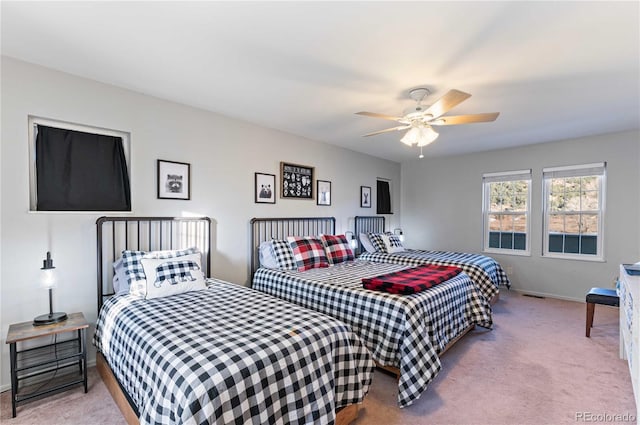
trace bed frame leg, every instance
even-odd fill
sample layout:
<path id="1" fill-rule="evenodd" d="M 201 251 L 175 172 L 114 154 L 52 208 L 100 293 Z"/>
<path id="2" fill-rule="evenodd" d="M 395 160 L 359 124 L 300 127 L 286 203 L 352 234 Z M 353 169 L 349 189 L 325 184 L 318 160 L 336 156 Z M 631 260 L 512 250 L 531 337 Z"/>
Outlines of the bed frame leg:
<path id="1" fill-rule="evenodd" d="M 139 425 L 139 419 L 123 393 L 111 369 L 104 358 L 101 353 L 97 352 L 96 355 L 96 367 L 102 379 L 110 393 L 114 401 L 119 408 L 128 425 Z"/>
<path id="2" fill-rule="evenodd" d="M 359 404 L 351 404 L 341 409 L 337 412 L 336 417 L 335 425 L 348 425 L 355 421 L 358 417 L 359 413 Z"/>

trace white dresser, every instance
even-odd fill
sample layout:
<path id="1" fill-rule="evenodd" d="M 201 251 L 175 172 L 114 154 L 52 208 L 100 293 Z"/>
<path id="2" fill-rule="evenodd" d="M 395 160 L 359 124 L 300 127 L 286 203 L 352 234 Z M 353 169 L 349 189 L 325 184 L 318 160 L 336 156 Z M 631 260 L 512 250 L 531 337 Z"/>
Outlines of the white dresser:
<path id="1" fill-rule="evenodd" d="M 636 418 L 640 424 L 640 345 L 639 341 L 640 325 L 640 275 L 633 275 L 629 274 L 623 265 L 620 265 L 619 286 L 618 292 L 620 299 L 620 357 L 628 361 L 636 404 Z"/>

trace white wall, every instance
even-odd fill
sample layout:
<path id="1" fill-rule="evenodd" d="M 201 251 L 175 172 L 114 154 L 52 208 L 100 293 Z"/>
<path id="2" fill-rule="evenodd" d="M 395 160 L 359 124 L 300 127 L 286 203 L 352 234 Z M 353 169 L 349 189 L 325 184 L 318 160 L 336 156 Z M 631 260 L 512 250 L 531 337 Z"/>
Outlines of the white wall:
<path id="1" fill-rule="evenodd" d="M 418 248 L 482 252 L 482 173 L 532 168 L 531 257 L 492 254 L 509 272 L 514 289 L 537 294 L 583 301 L 586 293 L 593 286 L 611 287 L 621 262 L 640 261 L 639 219 L 640 215 L 640 196 L 637 188 L 640 183 L 640 137 L 638 132 L 625 132 L 466 155 L 410 161 L 402 164 L 402 222 L 408 246 Z M 607 161 L 607 182 L 604 245 L 606 262 L 597 262 L 542 258 L 542 167 L 590 163 Z"/>
<path id="2" fill-rule="evenodd" d="M 2 389 L 9 384 L 8 348 L 5 341 L 8 324 L 28 320 L 49 310 L 47 294 L 38 288 L 38 271 L 46 252 L 50 249 L 60 277 L 59 287 L 54 291 L 54 309 L 70 312 L 82 311 L 92 324 L 96 318 L 96 240 L 95 219 L 102 214 L 29 213 L 27 116 L 31 115 L 130 132 L 132 151 L 132 198 L 134 215 L 182 215 L 188 213 L 209 216 L 213 221 L 212 276 L 247 285 L 250 249 L 248 245 L 249 220 L 253 217 L 270 216 L 336 216 L 338 232 L 353 229 L 353 216 L 371 214 L 376 209 L 359 209 L 360 185 L 372 186 L 375 195 L 376 176 L 392 180 L 393 202 L 396 214 L 390 217 L 393 225 L 400 215 L 400 164 L 380 159 L 200 110 L 3 57 L 2 62 L 1 169 L 1 268 L 0 277 L 2 357 Z M 332 206 L 316 206 L 315 201 L 287 200 L 277 199 L 276 205 L 254 204 L 254 171 L 279 175 L 279 161 L 286 161 L 315 167 L 316 178 L 332 181 Z M 190 201 L 156 200 L 156 159 L 191 163 L 192 189 Z"/>

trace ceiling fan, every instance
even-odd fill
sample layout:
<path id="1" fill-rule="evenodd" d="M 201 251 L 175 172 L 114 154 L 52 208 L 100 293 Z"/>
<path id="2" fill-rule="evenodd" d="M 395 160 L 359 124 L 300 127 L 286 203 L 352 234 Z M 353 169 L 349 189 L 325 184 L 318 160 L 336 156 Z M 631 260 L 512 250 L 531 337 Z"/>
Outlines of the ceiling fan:
<path id="1" fill-rule="evenodd" d="M 471 96 L 472 95 L 458 90 L 452 89 L 431 105 L 422 105 L 423 99 L 430 94 L 429 89 L 420 87 L 413 89 L 409 92 L 409 96 L 416 101 L 416 105 L 404 111 L 403 116 L 399 117 L 370 112 L 359 112 L 355 114 L 399 122 L 402 125 L 370 133 L 364 135 L 364 137 L 395 131 L 409 130 L 400 141 L 410 146 L 417 145 L 422 149 L 419 158 L 423 158 L 422 147 L 431 143 L 438 137 L 438 133 L 433 130 L 432 126 L 464 124 L 495 121 L 499 114 L 498 112 L 460 115 L 456 116 L 442 116 L 447 112 Z"/>

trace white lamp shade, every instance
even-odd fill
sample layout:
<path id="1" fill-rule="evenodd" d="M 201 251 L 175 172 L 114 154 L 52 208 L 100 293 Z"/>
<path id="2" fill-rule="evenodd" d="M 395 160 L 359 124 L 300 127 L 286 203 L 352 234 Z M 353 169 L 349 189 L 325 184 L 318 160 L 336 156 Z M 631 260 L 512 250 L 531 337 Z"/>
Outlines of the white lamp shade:
<path id="1" fill-rule="evenodd" d="M 421 147 L 429 144 L 436 140 L 439 134 L 433 130 L 430 126 L 425 126 L 423 127 L 414 127 L 409 130 L 401 140 L 401 142 L 409 146 L 416 145 Z"/>
<path id="2" fill-rule="evenodd" d="M 431 127 L 428 126 L 426 127 L 421 128 L 420 138 L 418 140 L 417 145 L 421 147 L 429 144 L 436 140 L 438 138 L 439 134 L 434 131 Z"/>
<path id="3" fill-rule="evenodd" d="M 407 133 L 401 138 L 401 142 L 409 146 L 411 146 L 417 143 L 417 141 L 419 133 L 419 129 L 415 127 L 407 131 Z"/>
<path id="4" fill-rule="evenodd" d="M 49 269 L 42 269 L 41 272 L 41 286 L 44 288 L 54 288 L 56 285 L 56 276 L 54 267 Z"/>

